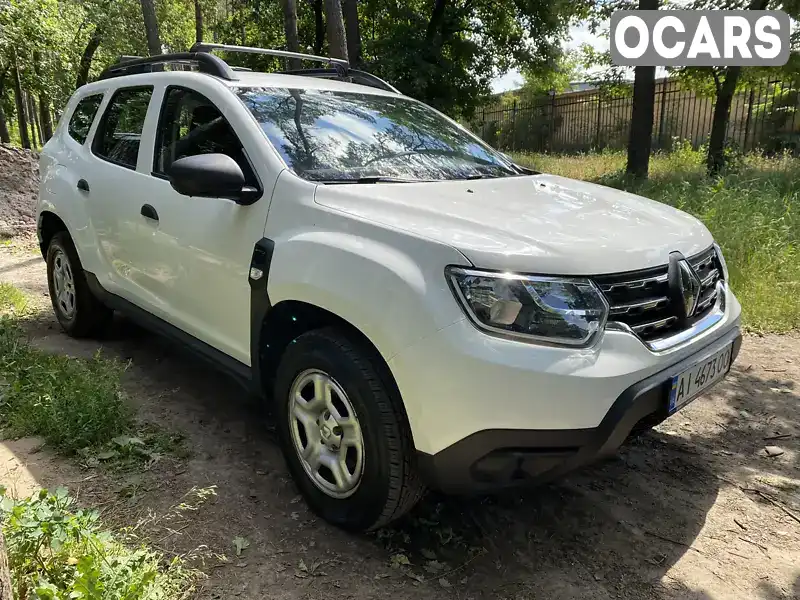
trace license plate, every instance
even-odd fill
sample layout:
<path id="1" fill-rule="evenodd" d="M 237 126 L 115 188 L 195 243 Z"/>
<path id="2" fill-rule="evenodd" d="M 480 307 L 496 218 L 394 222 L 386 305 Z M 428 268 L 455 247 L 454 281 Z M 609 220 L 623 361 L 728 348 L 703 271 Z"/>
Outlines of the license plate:
<path id="1" fill-rule="evenodd" d="M 669 412 L 671 413 L 679 409 L 704 391 L 708 389 L 724 377 L 730 368 L 732 355 L 732 343 L 723 349 L 672 378 L 672 384 L 669 399 Z"/>

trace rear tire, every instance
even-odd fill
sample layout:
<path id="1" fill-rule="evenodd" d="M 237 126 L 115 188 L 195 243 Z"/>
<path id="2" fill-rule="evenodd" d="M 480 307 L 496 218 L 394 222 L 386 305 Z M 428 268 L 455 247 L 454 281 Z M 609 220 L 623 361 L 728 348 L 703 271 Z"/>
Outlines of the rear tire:
<path id="1" fill-rule="evenodd" d="M 81 338 L 95 335 L 103 331 L 111 320 L 112 311 L 100 302 L 90 290 L 81 263 L 74 245 L 68 233 L 63 231 L 55 234 L 49 244 L 46 257 L 48 287 L 55 315 L 64 331 L 72 337 Z"/>
<path id="2" fill-rule="evenodd" d="M 283 356 L 277 371 L 274 397 L 278 431 L 289 468 L 301 492 L 312 509 L 324 519 L 347 530 L 362 531 L 379 528 L 403 515 L 417 503 L 425 491 L 415 469 L 412 438 L 402 403 L 395 390 L 382 379 L 379 359 L 354 336 L 340 328 L 326 328 L 305 333 L 290 343 Z"/>

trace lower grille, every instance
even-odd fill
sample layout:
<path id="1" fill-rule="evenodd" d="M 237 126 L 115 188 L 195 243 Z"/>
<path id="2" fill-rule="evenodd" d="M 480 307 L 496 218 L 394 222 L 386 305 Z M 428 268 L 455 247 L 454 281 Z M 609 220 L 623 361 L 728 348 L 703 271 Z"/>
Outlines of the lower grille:
<path id="1" fill-rule="evenodd" d="M 668 336 L 678 332 L 689 326 L 709 313 L 715 304 L 717 293 L 717 283 L 723 279 L 722 267 L 714 247 L 687 259 L 703 283 L 695 314 L 685 323 L 680 322 L 670 299 L 668 287 L 668 269 L 666 265 L 647 270 L 594 277 L 595 282 L 604 294 L 610 306 L 609 321 L 622 323 L 630 327 L 638 336 L 647 341 Z"/>

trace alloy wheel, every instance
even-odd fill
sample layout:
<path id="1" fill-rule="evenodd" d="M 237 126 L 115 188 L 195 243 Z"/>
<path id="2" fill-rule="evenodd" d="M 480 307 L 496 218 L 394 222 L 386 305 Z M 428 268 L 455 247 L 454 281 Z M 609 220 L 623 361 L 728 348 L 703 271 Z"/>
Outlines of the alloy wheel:
<path id="1" fill-rule="evenodd" d="M 66 254 L 61 248 L 57 248 L 53 260 L 53 275 L 54 295 L 58 309 L 66 319 L 72 319 L 75 313 L 76 307 L 76 298 L 74 278 L 73 274 L 72 267 Z"/>
<path id="2" fill-rule="evenodd" d="M 301 372 L 295 379 L 290 389 L 288 418 L 293 444 L 304 470 L 316 487 L 331 497 L 340 499 L 349 497 L 356 491 L 362 478 L 364 463 L 364 442 L 358 419 L 352 404 L 341 386 L 328 374 L 320 370 L 312 369 Z"/>

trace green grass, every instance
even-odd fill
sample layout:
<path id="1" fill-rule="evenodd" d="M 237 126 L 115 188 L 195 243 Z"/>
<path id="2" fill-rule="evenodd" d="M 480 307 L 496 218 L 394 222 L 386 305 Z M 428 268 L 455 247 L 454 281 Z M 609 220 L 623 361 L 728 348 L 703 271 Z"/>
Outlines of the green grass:
<path id="1" fill-rule="evenodd" d="M 754 155 L 743 156 L 732 169 L 719 177 L 711 178 L 704 173 L 704 153 L 684 147 L 670 154 L 657 154 L 652 158 L 649 179 L 642 182 L 629 181 L 624 175 L 626 157 L 623 152 L 606 152 L 576 156 L 516 155 L 515 160 L 541 171 L 595 182 L 630 191 L 672 205 L 697 217 L 704 222 L 722 248 L 730 271 L 731 285 L 743 307 L 743 320 L 747 330 L 763 332 L 784 332 L 800 328 L 800 159 L 787 156 L 770 158 Z"/>
<path id="2" fill-rule="evenodd" d="M 178 447 L 180 441 L 153 427 L 141 431 L 142 438 L 126 435 L 133 427 L 133 414 L 122 398 L 120 380 L 123 365 L 96 355 L 89 360 L 49 354 L 32 347 L 25 338 L 21 323 L 27 314 L 25 294 L 10 284 L 0 284 L 0 423 L 14 434 L 40 436 L 55 449 L 67 454 L 77 454 L 92 466 L 111 460 L 122 466 L 157 462 L 163 452 Z M 178 557 L 169 560 L 160 552 L 154 550 L 134 533 L 140 524 L 114 535 L 103 527 L 96 511 L 76 508 L 74 501 L 63 488 L 53 493 L 43 490 L 30 498 L 18 499 L 9 497 L 0 485 L 0 516 L 16 598 L 110 600 L 181 600 L 191 597 L 194 581 L 202 574 L 186 567 Z"/>
<path id="3" fill-rule="evenodd" d="M 132 423 L 132 412 L 122 398 L 120 380 L 123 369 L 119 362 L 106 359 L 98 354 L 88 360 L 46 353 L 31 346 L 25 337 L 18 321 L 25 308 L 25 295 L 11 285 L 1 284 L 0 289 L 0 421 L 13 435 L 33 435 L 42 437 L 46 443 L 67 454 L 73 454 L 83 449 L 100 447 L 130 430 Z"/>
<path id="4" fill-rule="evenodd" d="M 66 600 L 79 598 L 87 600 L 177 600 L 190 597 L 193 581 L 199 574 L 185 568 L 178 558 L 168 561 L 163 556 L 129 535 L 122 541 L 102 528 L 97 511 L 77 509 L 64 488 L 50 494 L 45 489 L 33 497 L 19 500 L 3 495 L 0 512 L 16 598 L 38 598 L 44 600 Z"/>
<path id="5" fill-rule="evenodd" d="M 8 283 L 0 282 L 0 312 L 10 312 L 15 314 L 19 314 L 23 313 L 27 305 L 27 301 L 24 293 L 14 286 Z"/>

